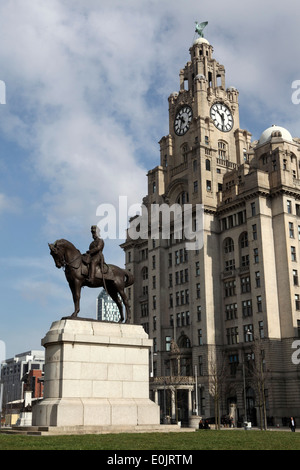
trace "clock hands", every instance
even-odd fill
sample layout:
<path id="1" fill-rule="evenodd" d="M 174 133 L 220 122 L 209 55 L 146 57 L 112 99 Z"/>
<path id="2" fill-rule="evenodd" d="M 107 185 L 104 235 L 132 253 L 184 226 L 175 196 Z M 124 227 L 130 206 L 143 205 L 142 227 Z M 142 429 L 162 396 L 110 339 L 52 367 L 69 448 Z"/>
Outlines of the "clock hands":
<path id="1" fill-rule="evenodd" d="M 224 125 L 225 117 L 223 112 L 222 114 L 219 110 L 217 111 L 221 118 L 222 124 L 221 122 L 222 127 L 222 131 L 224 129 Z"/>
<path id="2" fill-rule="evenodd" d="M 188 130 L 189 129 L 189 125 L 192 119 L 192 111 L 190 107 L 188 106 L 184 106 L 177 114 L 175 119 L 174 126 L 175 133 L 180 136 L 185 134 Z"/>

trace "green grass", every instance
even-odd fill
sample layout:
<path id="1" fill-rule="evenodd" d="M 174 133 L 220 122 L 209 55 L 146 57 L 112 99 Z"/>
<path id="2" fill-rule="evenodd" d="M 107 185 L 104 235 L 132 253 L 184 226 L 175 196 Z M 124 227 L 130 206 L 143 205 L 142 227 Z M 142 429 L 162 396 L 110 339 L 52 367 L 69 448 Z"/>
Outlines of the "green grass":
<path id="1" fill-rule="evenodd" d="M 294 433 L 283 431 L 261 431 L 253 430 L 249 431 L 239 430 L 210 430 L 208 431 L 198 431 L 194 433 L 131 433 L 92 435 L 40 436 L 10 435 L 0 434 L 0 450 L 116 450 L 174 450 L 178 451 L 201 450 L 300 450 L 300 433 Z"/>

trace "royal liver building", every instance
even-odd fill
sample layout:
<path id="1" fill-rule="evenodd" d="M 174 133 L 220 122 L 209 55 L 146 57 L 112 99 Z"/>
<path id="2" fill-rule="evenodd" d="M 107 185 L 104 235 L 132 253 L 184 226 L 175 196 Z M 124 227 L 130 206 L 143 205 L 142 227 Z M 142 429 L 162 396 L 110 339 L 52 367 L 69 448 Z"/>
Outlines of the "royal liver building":
<path id="1" fill-rule="evenodd" d="M 151 396 L 160 406 L 162 420 L 191 423 L 194 415 L 217 420 L 230 416 L 236 426 L 246 420 L 255 425 L 283 425 L 289 416 L 300 416 L 300 388 L 297 350 L 300 327 L 300 169 L 300 138 L 293 138 L 285 128 L 274 125 L 265 130 L 258 141 L 251 141 L 251 133 L 240 128 L 238 94 L 236 87 L 227 87 L 225 83 L 225 69 L 213 56 L 213 46 L 200 34 L 190 49 L 190 59 L 180 73 L 179 91 L 169 95 L 169 133 L 160 140 L 160 164 L 148 172 L 148 193 L 143 200 L 143 207 L 148 219 L 143 219 L 143 230 L 138 217 L 132 219 L 126 242 L 122 245 L 126 255 L 126 267 L 135 275 L 135 283 L 128 291 L 134 323 L 143 325 L 153 342 L 151 354 L 150 387 Z M 140 237 L 135 236 L 140 229 Z"/>

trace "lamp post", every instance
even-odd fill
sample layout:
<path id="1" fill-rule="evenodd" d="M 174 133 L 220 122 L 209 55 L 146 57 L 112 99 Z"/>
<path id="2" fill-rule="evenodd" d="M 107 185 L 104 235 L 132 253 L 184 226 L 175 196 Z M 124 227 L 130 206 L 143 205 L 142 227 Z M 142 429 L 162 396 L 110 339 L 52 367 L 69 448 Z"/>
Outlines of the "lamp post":
<path id="1" fill-rule="evenodd" d="M 246 421 L 248 424 L 247 407 L 246 388 L 245 369 L 245 357 L 244 348 L 243 350 L 243 359 L 242 363 L 243 379 L 243 385 L 244 403 L 244 422 Z M 249 341 L 251 336 L 252 338 L 252 331 L 248 328 L 246 332 L 245 333 L 245 338 L 246 340 L 247 336 Z"/>

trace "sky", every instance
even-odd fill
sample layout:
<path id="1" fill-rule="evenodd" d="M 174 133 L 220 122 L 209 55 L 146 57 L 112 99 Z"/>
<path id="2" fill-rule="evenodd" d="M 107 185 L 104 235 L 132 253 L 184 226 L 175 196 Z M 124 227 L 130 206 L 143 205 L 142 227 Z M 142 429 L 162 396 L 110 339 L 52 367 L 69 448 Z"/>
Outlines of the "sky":
<path id="1" fill-rule="evenodd" d="M 293 82 L 300 80 L 299 39 L 300 3 L 295 0 L 281 2 L 254 0 L 246 3 L 236 0 L 206 2 L 198 0 L 53 0 L 1 0 L 0 5 L 0 323 L 1 354 L 7 357 L 32 349 L 42 349 L 41 342 L 53 322 L 73 312 L 73 301 L 63 270 L 58 270 L 49 254 L 48 244 L 60 238 L 68 239 L 83 253 L 91 243 L 90 226 L 100 222 L 99 207 L 104 204 L 113 205 L 119 215 L 119 198 L 127 197 L 128 206 L 141 203 L 147 192 L 147 171 L 159 164 L 159 140 L 168 133 L 168 96 L 179 89 L 179 72 L 189 60 L 189 49 L 195 37 L 195 21 L 209 21 L 204 34 L 213 46 L 215 59 L 226 67 L 226 87 L 235 86 L 239 91 L 240 127 L 251 132 L 255 141 L 266 128 L 274 124 L 286 127 L 294 137 L 300 137 L 300 105 L 293 100 Z M 120 246 L 126 234 L 120 231 L 115 239 L 106 239 L 104 253 L 106 261 L 124 267 L 124 254 Z M 95 318 L 98 290 L 85 288 L 82 293 L 80 316 Z"/>

